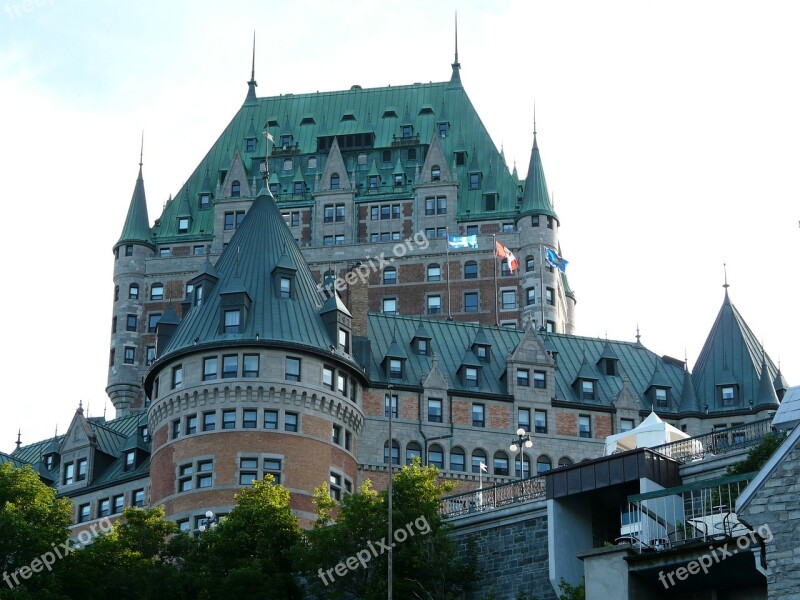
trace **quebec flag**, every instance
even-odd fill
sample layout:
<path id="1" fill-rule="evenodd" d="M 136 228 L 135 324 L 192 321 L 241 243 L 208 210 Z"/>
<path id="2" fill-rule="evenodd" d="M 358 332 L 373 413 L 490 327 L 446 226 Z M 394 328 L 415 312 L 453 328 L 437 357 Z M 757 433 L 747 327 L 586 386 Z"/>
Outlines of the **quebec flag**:
<path id="1" fill-rule="evenodd" d="M 463 236 L 456 236 L 450 235 L 448 241 L 450 249 L 464 249 L 469 248 L 474 249 L 478 249 L 477 235 Z"/>
<path id="2" fill-rule="evenodd" d="M 549 265 L 553 267 L 558 268 L 561 272 L 565 272 L 567 265 L 569 264 L 568 261 L 558 255 L 555 251 L 550 248 L 546 248 L 546 260 Z"/>

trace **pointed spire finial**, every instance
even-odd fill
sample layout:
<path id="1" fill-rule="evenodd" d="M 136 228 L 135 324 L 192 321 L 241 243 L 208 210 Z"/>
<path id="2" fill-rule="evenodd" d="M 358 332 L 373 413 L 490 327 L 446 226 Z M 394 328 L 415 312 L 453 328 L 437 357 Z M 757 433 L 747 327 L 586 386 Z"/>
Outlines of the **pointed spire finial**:
<path id="1" fill-rule="evenodd" d="M 727 289 L 729 285 L 727 281 L 727 272 L 726 263 L 723 263 L 724 275 L 724 281 L 723 288 L 725 288 L 727 295 Z"/>
<path id="2" fill-rule="evenodd" d="M 144 133 L 142 129 L 141 137 L 140 156 L 140 163 L 139 161 L 140 170 L 143 165 L 143 135 Z"/>
<path id="3" fill-rule="evenodd" d="M 253 41 L 251 72 L 251 79 L 247 82 L 248 86 L 248 90 L 244 105 L 254 105 L 257 103 L 257 99 L 255 91 L 255 87 L 257 87 L 257 83 L 254 76 L 255 66 L 255 32 L 254 30 Z"/>
<path id="4" fill-rule="evenodd" d="M 22 444 L 21 441 L 21 429 L 19 429 L 18 432 L 18 434 L 16 442 L 16 448 L 18 451 Z"/>
<path id="5" fill-rule="evenodd" d="M 255 82 L 254 76 L 255 64 L 255 31 L 254 29 L 253 40 L 252 56 L 251 75 L 251 80 L 254 84 Z"/>
<path id="6" fill-rule="evenodd" d="M 455 11 L 455 55 L 454 66 L 459 65 L 458 54 L 458 38 L 457 15 L 457 11 Z"/>
<path id="7" fill-rule="evenodd" d="M 451 66 L 452 70 L 451 83 L 455 84 L 460 85 L 460 78 L 459 71 L 461 67 L 458 57 L 458 43 L 457 20 L 457 10 L 455 13 L 455 48 L 454 61 Z"/>
<path id="8" fill-rule="evenodd" d="M 639 344 L 640 344 L 640 339 L 641 337 L 640 332 L 639 325 L 637 322 L 636 331 L 636 343 Z"/>

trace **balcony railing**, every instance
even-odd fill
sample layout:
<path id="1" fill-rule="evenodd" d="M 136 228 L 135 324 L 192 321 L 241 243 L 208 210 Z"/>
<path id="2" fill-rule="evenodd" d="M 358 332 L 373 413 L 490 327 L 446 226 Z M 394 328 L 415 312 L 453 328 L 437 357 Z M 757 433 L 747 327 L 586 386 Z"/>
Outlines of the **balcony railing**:
<path id="1" fill-rule="evenodd" d="M 704 434 L 651 448 L 681 463 L 702 459 L 707 455 L 717 455 L 756 445 L 762 441 L 766 435 L 773 432 L 772 419 L 768 418 L 718 430 Z"/>
<path id="2" fill-rule="evenodd" d="M 479 489 L 442 498 L 440 512 L 445 519 L 497 508 L 516 503 L 545 498 L 545 478 L 540 476 Z"/>
<path id="3" fill-rule="evenodd" d="M 632 496 L 628 497 L 627 509 L 622 511 L 620 537 L 615 540 L 619 543 L 629 543 L 640 552 L 651 550 L 658 551 L 675 547 L 686 543 L 715 541 L 738 537 L 746 534 L 748 529 L 738 518 L 735 512 L 735 501 L 756 473 L 724 477 Z"/>

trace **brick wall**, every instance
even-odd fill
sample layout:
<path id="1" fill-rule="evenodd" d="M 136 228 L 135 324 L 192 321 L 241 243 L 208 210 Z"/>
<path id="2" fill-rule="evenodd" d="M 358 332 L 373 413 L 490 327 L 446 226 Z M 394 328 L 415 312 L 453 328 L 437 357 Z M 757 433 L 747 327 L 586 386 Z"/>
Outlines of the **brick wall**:
<path id="1" fill-rule="evenodd" d="M 559 435 L 566 435 L 577 436 L 578 432 L 577 429 L 577 415 L 573 413 L 563 412 L 556 412 L 556 433 Z"/>

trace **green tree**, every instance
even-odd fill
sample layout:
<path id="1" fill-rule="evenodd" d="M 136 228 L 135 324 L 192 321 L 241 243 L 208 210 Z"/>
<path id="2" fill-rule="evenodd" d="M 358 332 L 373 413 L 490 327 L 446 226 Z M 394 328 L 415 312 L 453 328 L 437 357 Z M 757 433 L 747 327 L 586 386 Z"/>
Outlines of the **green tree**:
<path id="1" fill-rule="evenodd" d="M 337 600 L 386 598 L 387 589 L 388 546 L 393 542 L 393 594 L 400 598 L 448 599 L 468 588 L 472 579 L 472 570 L 466 562 L 457 560 L 455 544 L 448 535 L 449 528 L 439 515 L 440 497 L 453 490 L 454 484 L 438 482 L 438 470 L 431 466 L 422 468 L 418 460 L 411 465 L 405 466 L 393 478 L 393 540 L 388 540 L 388 491 L 376 493 L 366 481 L 359 493 L 344 496 L 339 505 L 329 497 L 326 486 L 322 486 L 315 491 L 318 519 L 314 528 L 306 533 L 303 545 L 296 552 L 298 569 L 305 575 L 307 585 L 317 596 Z"/>
<path id="2" fill-rule="evenodd" d="M 759 444 L 750 449 L 747 458 L 742 461 L 728 466 L 727 471 L 728 475 L 733 475 L 744 474 L 759 471 L 761 468 L 774 453 L 784 440 L 787 435 L 782 432 L 767 434 Z"/>
<path id="3" fill-rule="evenodd" d="M 70 501 L 56 498 L 55 490 L 43 483 L 37 473 L 29 466 L 16 468 L 10 463 L 0 464 L 0 549 L 0 576 L 4 577 L 0 584 L 0 598 L 25 598 L 30 593 L 45 599 L 53 585 L 52 573 L 34 560 L 42 561 L 42 556 L 56 555 L 55 549 L 67 543 L 72 510 Z M 17 570 L 42 567 L 40 573 Z M 23 573 L 30 576 L 26 579 L 22 577 Z"/>
<path id="4" fill-rule="evenodd" d="M 193 598 L 244 598 L 289 600 L 302 598 L 302 591 L 293 577 L 290 550 L 300 539 L 299 525 L 289 506 L 290 492 L 276 483 L 271 475 L 266 475 L 263 481 L 258 481 L 237 495 L 237 505 L 218 526 L 201 534 L 185 562 L 183 573 Z"/>

